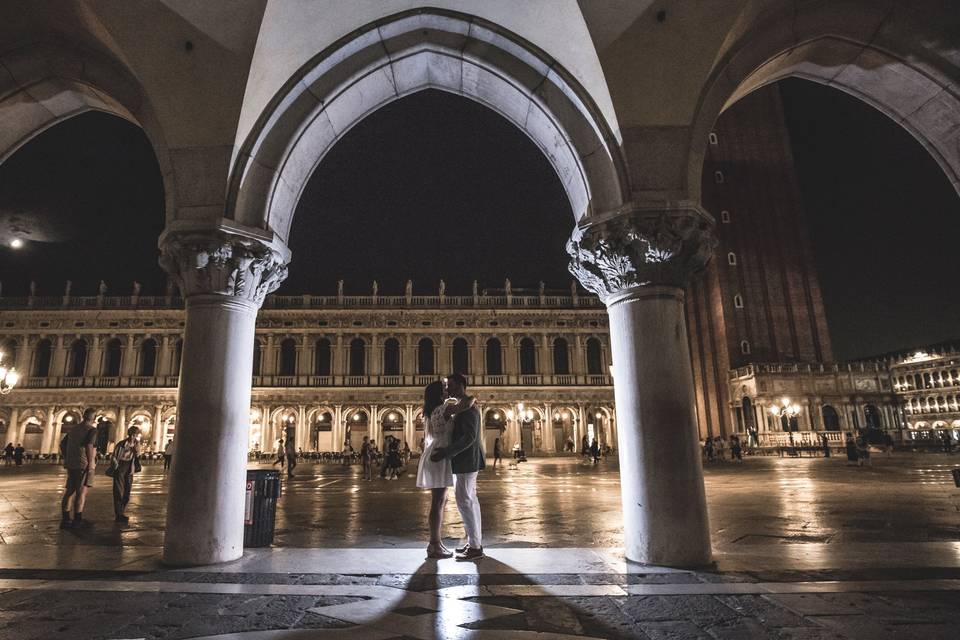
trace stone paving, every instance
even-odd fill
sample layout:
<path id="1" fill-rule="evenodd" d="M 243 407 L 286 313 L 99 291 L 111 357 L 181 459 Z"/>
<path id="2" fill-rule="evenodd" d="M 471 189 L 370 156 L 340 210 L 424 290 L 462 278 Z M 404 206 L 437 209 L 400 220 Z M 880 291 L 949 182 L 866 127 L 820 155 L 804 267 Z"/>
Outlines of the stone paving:
<path id="1" fill-rule="evenodd" d="M 0 471 L 0 639 L 20 638 L 301 640 L 307 638 L 787 638 L 957 638 L 960 618 L 960 491 L 954 487 L 948 469 L 960 464 L 960 456 L 897 454 L 892 459 L 875 458 L 872 469 L 849 467 L 844 460 L 766 458 L 707 467 L 706 482 L 716 553 L 715 565 L 695 572 L 627 564 L 616 548 L 620 539 L 616 466 L 608 462 L 596 467 L 569 460 L 534 461 L 517 469 L 486 474 L 480 486 L 490 556 L 476 563 L 425 560 L 421 549 L 423 497 L 410 480 L 361 482 L 354 469 L 327 465 L 302 465 L 301 476 L 286 485 L 278 514 L 280 548 L 247 551 L 243 559 L 223 566 L 174 571 L 159 564 L 165 483 L 161 469 L 149 466 L 137 481 L 132 526 L 121 528 L 108 521 L 110 499 L 106 478 L 96 487 L 86 515 L 99 522 L 87 532 L 60 532 L 56 527 L 56 500 L 63 477 L 52 464 Z M 460 527 L 452 509 L 448 530 L 453 542 Z"/>

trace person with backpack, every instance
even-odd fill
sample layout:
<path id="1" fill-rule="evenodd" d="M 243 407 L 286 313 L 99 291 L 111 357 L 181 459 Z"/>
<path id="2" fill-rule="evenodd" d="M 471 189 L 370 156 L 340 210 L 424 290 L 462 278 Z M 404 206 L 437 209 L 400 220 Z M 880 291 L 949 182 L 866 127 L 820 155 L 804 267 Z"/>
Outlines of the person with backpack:
<path id="1" fill-rule="evenodd" d="M 139 455 L 141 433 L 139 427 L 131 426 L 127 431 L 127 437 L 116 444 L 110 460 L 113 483 L 113 499 L 116 523 L 128 523 L 130 518 L 125 515 L 125 510 L 130 498 L 134 473 L 140 470 Z"/>
<path id="2" fill-rule="evenodd" d="M 83 413 L 83 421 L 74 426 L 61 441 L 60 454 L 67 473 L 65 488 L 61 503 L 62 518 L 60 529 L 81 528 L 90 526 L 91 522 L 83 520 L 83 510 L 87 494 L 93 483 L 96 465 L 96 456 L 95 445 L 97 430 L 94 420 L 96 413 L 96 409 L 88 408 Z"/>

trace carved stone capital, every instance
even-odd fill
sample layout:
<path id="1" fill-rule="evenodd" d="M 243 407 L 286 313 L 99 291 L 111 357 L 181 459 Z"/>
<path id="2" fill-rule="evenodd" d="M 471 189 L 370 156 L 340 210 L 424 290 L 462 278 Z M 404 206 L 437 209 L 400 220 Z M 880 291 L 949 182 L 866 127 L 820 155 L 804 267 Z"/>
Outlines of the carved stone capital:
<path id="1" fill-rule="evenodd" d="M 229 296 L 252 303 L 259 307 L 267 294 L 275 291 L 287 276 L 287 259 L 278 249 L 259 239 L 222 231 L 210 232 L 187 232 L 168 235 L 162 241 L 160 263 L 180 289 L 181 295 L 186 298 L 194 295 L 217 294 Z"/>
<path id="2" fill-rule="evenodd" d="M 623 213 L 579 227 L 574 232 L 567 244 L 567 251 L 571 257 L 569 270 L 585 288 L 596 293 L 606 304 L 633 289 L 654 286 L 663 286 L 684 288 L 693 274 L 707 265 L 717 244 L 709 216 L 697 208 L 677 210 L 646 210 Z"/>

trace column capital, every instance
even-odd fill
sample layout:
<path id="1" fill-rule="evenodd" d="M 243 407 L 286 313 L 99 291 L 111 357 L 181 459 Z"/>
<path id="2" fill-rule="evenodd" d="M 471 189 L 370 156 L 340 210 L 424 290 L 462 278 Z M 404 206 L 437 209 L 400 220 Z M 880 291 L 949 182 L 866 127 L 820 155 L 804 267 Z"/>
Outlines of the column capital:
<path id="1" fill-rule="evenodd" d="M 569 270 L 585 288 L 596 294 L 608 304 L 645 287 L 673 287 L 684 288 L 692 275 L 707 265 L 717 244 L 712 232 L 713 220 L 701 207 L 690 204 L 680 205 L 661 203 L 649 205 L 635 205 L 607 216 L 594 217 L 576 228 L 567 244 L 567 251 L 571 258 Z"/>
<path id="2" fill-rule="evenodd" d="M 183 297 L 208 294 L 216 294 L 234 297 L 260 306 L 266 295 L 277 289 L 286 277 L 290 251 L 278 242 L 225 229 L 210 231 L 195 231 L 169 232 L 162 235 L 160 264 L 177 284 Z"/>

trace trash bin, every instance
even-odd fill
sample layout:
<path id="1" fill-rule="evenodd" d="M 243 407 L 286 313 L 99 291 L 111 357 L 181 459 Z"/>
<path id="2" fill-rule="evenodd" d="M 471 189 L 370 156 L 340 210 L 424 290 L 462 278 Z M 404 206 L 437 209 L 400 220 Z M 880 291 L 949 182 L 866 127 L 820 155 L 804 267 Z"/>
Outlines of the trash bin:
<path id="1" fill-rule="evenodd" d="M 281 496 L 281 479 L 280 472 L 276 470 L 258 470 L 247 470 L 244 524 L 244 547 L 264 547 L 272 545 L 275 528 L 277 499 Z"/>

